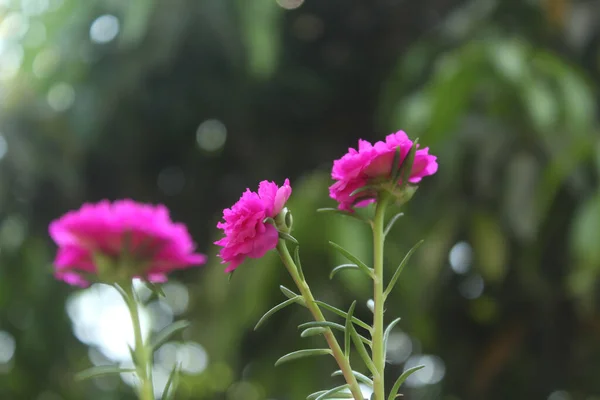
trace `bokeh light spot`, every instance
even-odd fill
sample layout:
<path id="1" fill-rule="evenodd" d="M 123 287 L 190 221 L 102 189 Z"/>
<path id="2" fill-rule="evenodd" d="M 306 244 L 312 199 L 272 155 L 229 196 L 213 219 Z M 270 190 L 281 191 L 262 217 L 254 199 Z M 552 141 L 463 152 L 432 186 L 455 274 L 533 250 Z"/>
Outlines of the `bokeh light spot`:
<path id="1" fill-rule="evenodd" d="M 47 11 L 50 5 L 49 0 L 21 0 L 21 9 L 24 14 L 30 16 L 35 16 L 40 15 Z"/>
<path id="2" fill-rule="evenodd" d="M 13 336 L 9 333 L 5 331 L 0 331 L 0 364 L 5 364 L 9 363 L 12 359 L 14 355 L 16 348 L 16 342 Z"/>
<path id="3" fill-rule="evenodd" d="M 41 46 L 45 42 L 47 37 L 47 33 L 45 25 L 41 21 L 36 21 L 31 24 L 29 29 L 25 37 L 24 36 L 23 44 L 28 47 L 33 48 Z"/>
<path id="4" fill-rule="evenodd" d="M 3 135 L 0 134 L 0 160 L 3 159 L 6 154 L 8 150 L 8 145 L 6 140 Z"/>
<path id="5" fill-rule="evenodd" d="M 441 381 L 445 374 L 445 364 L 439 357 L 432 355 L 420 355 L 416 356 L 413 356 L 408 359 L 405 364 L 404 371 L 417 366 L 422 365 L 425 367 L 410 375 L 406 381 L 406 385 L 410 387 L 420 387 L 437 383 Z"/>
<path id="6" fill-rule="evenodd" d="M 55 111 L 60 112 L 65 111 L 71 107 L 74 102 L 75 98 L 75 92 L 72 86 L 66 83 L 57 83 L 50 88 L 47 95 L 47 101 L 51 108 Z"/>
<path id="7" fill-rule="evenodd" d="M 548 400 L 572 400 L 571 396 L 568 392 L 560 390 L 559 391 L 555 391 L 551 393 L 548 397 Z"/>
<path id="8" fill-rule="evenodd" d="M 449 253 L 449 262 L 451 267 L 454 272 L 458 274 L 462 274 L 467 273 L 469 269 L 472 261 L 472 247 L 466 242 L 462 241 L 455 244 L 451 249 Z"/>
<path id="9" fill-rule="evenodd" d="M 0 55 L 1 60 L 0 65 L 0 80 L 8 80 L 14 77 L 18 72 L 21 66 L 24 56 L 24 52 L 22 46 L 17 44 L 13 44 L 8 46 L 4 49 Z"/>
<path id="10" fill-rule="evenodd" d="M 161 299 L 162 300 L 155 301 L 147 305 L 147 308 L 150 315 L 152 330 L 157 332 L 165 328 L 173 322 L 173 313 L 169 305 Z"/>
<path id="11" fill-rule="evenodd" d="M 174 315 L 179 315 L 183 313 L 187 310 L 189 303 L 189 292 L 186 286 L 181 283 L 171 280 L 163 285 L 162 289 L 165 294 L 164 300 L 170 307 Z"/>
<path id="12" fill-rule="evenodd" d="M 177 365 L 181 365 L 181 370 L 189 374 L 198 374 L 204 371 L 208 364 L 208 356 L 205 350 L 200 344 L 193 342 L 185 342 L 181 343 L 173 342 L 168 342 L 159 348 L 155 355 L 155 359 L 158 365 L 169 371 Z"/>
<path id="13" fill-rule="evenodd" d="M 304 0 L 277 0 L 277 2 L 282 8 L 290 10 L 298 8 L 304 3 Z"/>
<path id="14" fill-rule="evenodd" d="M 101 44 L 107 43 L 111 41 L 116 37 L 120 29 L 119 20 L 113 15 L 106 14 L 99 17 L 93 22 L 90 28 L 90 37 L 92 41 Z"/>
<path id="15" fill-rule="evenodd" d="M 28 20 L 26 16 L 19 12 L 11 12 L 2 19 L 0 25 L 0 40 L 12 39 L 16 39 L 22 37 L 27 33 L 29 25 Z"/>
<path id="16" fill-rule="evenodd" d="M 484 292 L 485 284 L 483 278 L 479 275 L 472 275 L 464 280 L 459 286 L 459 290 L 462 295 L 466 298 L 471 300 L 479 298 Z"/>
<path id="17" fill-rule="evenodd" d="M 35 76 L 39 78 L 46 78 L 50 76 L 56 69 L 60 61 L 60 54 L 56 49 L 52 48 L 47 48 L 38 53 L 34 59 L 32 67 L 32 70 Z"/>
<path id="18" fill-rule="evenodd" d="M 18 249 L 24 241 L 26 233 L 26 222 L 20 215 L 11 215 L 5 218 L 0 227 L 0 244 L 3 249 L 12 250 Z"/>
<path id="19" fill-rule="evenodd" d="M 105 357 L 114 362 L 125 362 L 131 360 L 128 346 L 133 345 L 134 341 L 133 329 L 128 309 L 118 292 L 111 286 L 100 284 L 94 284 L 88 288 L 78 291 L 69 297 L 66 304 L 67 313 L 71 319 L 75 336 L 82 342 L 88 345 L 96 347 Z M 150 321 L 149 312 L 144 308 L 140 308 L 140 320 L 143 336 L 147 337 L 150 330 Z"/>
<path id="20" fill-rule="evenodd" d="M 226 142 L 227 134 L 227 130 L 225 126 L 221 121 L 214 119 L 210 119 L 201 123 L 196 132 L 196 140 L 199 147 L 204 150 L 210 152 L 214 152 L 222 148 Z"/>
<path id="21" fill-rule="evenodd" d="M 394 364 L 398 364 L 402 363 L 408 359 L 411 354 L 412 350 L 412 341 L 409 335 L 401 331 L 390 332 L 386 349 L 386 359 Z"/>

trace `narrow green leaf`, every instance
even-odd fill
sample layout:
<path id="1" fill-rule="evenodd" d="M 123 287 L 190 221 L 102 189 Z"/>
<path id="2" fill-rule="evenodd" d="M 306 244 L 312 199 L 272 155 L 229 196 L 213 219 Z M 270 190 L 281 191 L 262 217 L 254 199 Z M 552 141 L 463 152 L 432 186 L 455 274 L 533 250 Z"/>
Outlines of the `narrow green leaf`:
<path id="1" fill-rule="evenodd" d="M 80 372 L 75 375 L 75 380 L 80 381 L 92 378 L 108 375 L 124 373 L 129 373 L 137 371 L 132 368 L 124 368 L 114 365 L 107 365 L 105 366 L 98 366 L 90 368 Z"/>
<path id="2" fill-rule="evenodd" d="M 294 261 L 296 265 L 298 272 L 302 281 L 305 281 L 305 278 L 302 267 L 299 254 L 299 247 L 301 246 L 296 246 L 295 250 L 294 251 Z"/>
<path id="3" fill-rule="evenodd" d="M 424 367 L 422 364 L 421 366 L 417 366 L 409 369 L 407 370 L 398 378 L 393 387 L 388 398 L 388 400 L 395 400 L 397 394 L 402 384 L 410 375 Z"/>
<path id="4" fill-rule="evenodd" d="M 356 299 L 351 305 L 348 312 L 345 325 L 344 348 L 344 352 L 347 359 L 350 355 L 351 343 L 351 337 L 350 337 L 352 329 L 352 319 L 356 304 Z"/>
<path id="5" fill-rule="evenodd" d="M 341 317 L 345 318 L 347 317 L 347 313 L 346 312 L 328 304 L 322 301 L 316 300 L 315 303 L 320 306 L 331 312 L 336 314 Z M 353 316 L 352 321 L 353 323 L 371 332 L 372 328 L 367 324 L 359 319 Z"/>
<path id="6" fill-rule="evenodd" d="M 315 400 L 324 400 L 329 398 L 335 394 L 337 398 L 337 393 L 345 389 L 349 388 L 349 384 L 345 384 L 331 389 L 325 392 L 318 396 Z"/>
<path id="7" fill-rule="evenodd" d="M 393 179 L 399 176 L 399 172 L 401 165 L 401 147 L 397 146 L 395 151 L 391 169 L 390 172 L 390 178 Z"/>
<path id="8" fill-rule="evenodd" d="M 289 305 L 290 305 L 299 301 L 299 296 L 295 296 L 297 297 L 291 298 L 289 299 L 281 303 L 280 303 L 268 311 L 261 317 L 254 328 L 254 330 L 256 330 L 271 316 L 276 312 L 284 308 Z"/>
<path id="9" fill-rule="evenodd" d="M 234 270 L 232 271 L 228 274 L 228 283 L 230 283 L 233 277 L 234 272 L 236 271 Z"/>
<path id="10" fill-rule="evenodd" d="M 316 327 L 327 328 L 335 329 L 341 331 L 345 331 L 345 329 L 343 325 L 328 321 L 312 321 L 310 322 L 304 323 L 299 325 L 297 329 L 304 329 Z"/>
<path id="11" fill-rule="evenodd" d="M 163 400 L 173 400 L 174 398 L 179 381 L 179 376 L 181 368 L 181 364 L 179 362 L 173 369 L 170 374 L 167 382 L 163 391 Z"/>
<path id="12" fill-rule="evenodd" d="M 275 366 L 278 366 L 286 362 L 293 361 L 302 358 L 314 356 L 325 355 L 333 355 L 332 351 L 329 349 L 307 349 L 305 350 L 301 350 L 289 353 L 280 358 L 276 361 Z"/>
<path id="13" fill-rule="evenodd" d="M 401 166 L 400 171 L 401 176 L 402 180 L 402 185 L 405 186 L 409 183 L 409 179 L 411 174 L 414 162 L 416 152 L 418 144 L 418 138 L 414 140 L 412 147 Z"/>
<path id="14" fill-rule="evenodd" d="M 310 322 L 304 323 L 298 326 L 299 329 L 304 329 L 317 327 L 334 329 L 345 333 L 346 329 L 343 325 L 328 321 L 312 321 Z M 372 342 L 368 339 L 361 335 L 357 333 L 358 338 L 367 345 L 372 346 Z"/>
<path id="15" fill-rule="evenodd" d="M 279 238 L 286 240 L 298 245 L 299 243 L 293 236 L 288 233 L 282 232 L 278 232 L 279 236 Z"/>
<path id="16" fill-rule="evenodd" d="M 343 392 L 341 393 L 335 393 L 335 399 L 354 399 L 354 397 L 351 393 Z M 321 390 L 323 391 L 319 391 L 312 394 L 307 397 L 307 400 L 314 400 L 320 395 L 326 392 L 327 391 Z"/>
<path id="17" fill-rule="evenodd" d="M 356 189 L 350 193 L 349 197 L 352 197 L 358 194 L 365 192 L 374 190 L 373 187 L 369 186 L 363 186 L 363 187 Z"/>
<path id="18" fill-rule="evenodd" d="M 334 268 L 333 268 L 330 274 L 329 278 L 332 279 L 336 273 L 345 269 L 355 269 L 359 270 L 359 267 L 355 264 L 342 264 L 338 266 Z"/>
<path id="19" fill-rule="evenodd" d="M 341 246 L 329 240 L 330 245 L 339 252 L 350 261 L 351 261 L 355 264 L 372 279 L 374 278 L 374 273 L 372 269 L 368 267 L 365 263 L 345 249 Z"/>
<path id="20" fill-rule="evenodd" d="M 263 221 L 263 223 L 268 223 L 274 225 L 275 225 L 275 221 L 274 219 L 270 217 L 266 217 Z"/>
<path id="21" fill-rule="evenodd" d="M 372 373 L 375 374 L 377 370 L 363 343 L 360 338 L 353 325 L 351 325 L 351 337 L 357 350 L 363 361 Z"/>
<path id="22" fill-rule="evenodd" d="M 392 217 L 386 226 L 384 230 L 384 236 L 387 236 L 391 229 L 394 225 L 398 219 L 404 215 L 405 214 L 401 212 L 399 213 L 398 213 Z"/>
<path id="23" fill-rule="evenodd" d="M 133 364 L 136 365 L 137 365 L 137 355 L 134 348 L 129 345 L 128 344 L 128 348 Z"/>
<path id="24" fill-rule="evenodd" d="M 296 298 L 300 296 L 289 289 L 282 285 L 280 285 L 280 289 L 284 295 L 290 299 Z"/>
<path id="25" fill-rule="evenodd" d="M 374 384 L 372 379 L 361 373 L 356 371 L 352 371 L 352 373 L 356 378 L 358 381 L 363 383 L 372 388 Z M 343 376 L 343 372 L 341 370 L 337 370 L 331 375 L 332 377 L 339 376 Z"/>
<path id="26" fill-rule="evenodd" d="M 389 294 L 393 289 L 402 271 L 410 259 L 412 255 L 419 247 L 423 242 L 421 239 L 417 244 L 414 245 L 406 255 L 396 270 L 384 292 L 384 299 L 386 299 Z"/>
<path id="27" fill-rule="evenodd" d="M 168 326 L 162 330 L 152 339 L 150 347 L 155 350 L 159 348 L 163 344 L 169 340 L 174 334 L 181 331 L 190 326 L 190 322 L 184 320 L 180 320 Z"/>
<path id="28" fill-rule="evenodd" d="M 116 283 L 112 285 L 120 294 L 126 302 L 127 303 L 129 303 L 130 299 L 130 298 L 129 294 L 125 291 L 125 289 L 120 286 L 120 285 Z"/>
<path id="29" fill-rule="evenodd" d="M 326 392 L 326 390 L 322 390 L 315 392 L 307 396 L 306 400 L 314 400 L 320 395 Z"/>
<path id="30" fill-rule="evenodd" d="M 161 286 L 149 281 L 144 281 L 145 285 L 151 290 L 153 294 L 159 297 L 165 298 L 166 296 Z"/>
<path id="31" fill-rule="evenodd" d="M 308 328 L 303 331 L 302 332 L 300 336 L 304 338 L 307 337 L 319 335 L 324 333 L 328 330 L 327 329 L 322 327 L 310 327 L 312 328 Z"/>
<path id="32" fill-rule="evenodd" d="M 387 327 L 384 332 L 383 341 L 383 345 L 384 357 L 387 353 L 387 343 L 391 332 L 395 326 L 401 319 L 402 318 L 396 318 L 398 319 L 393 320 Z"/>

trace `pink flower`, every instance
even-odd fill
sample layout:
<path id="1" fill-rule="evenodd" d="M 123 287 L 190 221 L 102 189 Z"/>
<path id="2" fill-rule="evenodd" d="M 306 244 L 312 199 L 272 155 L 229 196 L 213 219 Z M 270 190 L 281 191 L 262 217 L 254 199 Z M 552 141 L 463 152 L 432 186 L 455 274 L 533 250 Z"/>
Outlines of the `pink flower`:
<path id="1" fill-rule="evenodd" d="M 224 222 L 219 222 L 216 226 L 224 231 L 225 237 L 214 243 L 223 247 L 220 251 L 219 255 L 222 259 L 223 264 L 229 263 L 224 272 L 230 272 L 234 270 L 247 258 L 261 258 L 270 250 L 274 249 L 277 245 L 279 236 L 277 229 L 273 224 L 263 222 L 267 218 L 274 218 L 280 213 L 291 194 L 292 190 L 287 178 L 282 187 L 278 187 L 274 182 L 263 181 L 259 183 L 258 193 L 246 190 L 238 201 L 230 208 L 223 210 L 223 216 Z"/>
<path id="2" fill-rule="evenodd" d="M 339 202 L 338 209 L 351 211 L 353 207 L 363 207 L 375 201 L 376 191 L 364 191 L 351 196 L 353 192 L 368 185 L 382 182 L 389 179 L 392 170 L 392 166 L 397 149 L 400 148 L 400 162 L 404 161 L 413 145 L 413 143 L 403 131 L 398 132 L 387 136 L 385 142 L 379 141 L 372 145 L 369 141 L 359 140 L 358 150 L 350 148 L 347 154 L 334 162 L 331 176 L 336 181 L 330 188 L 330 197 Z M 416 150 L 413 166 L 409 180 L 410 183 L 417 183 L 425 176 L 432 175 L 436 172 L 438 167 L 435 156 L 428 154 L 428 148 Z"/>
<path id="3" fill-rule="evenodd" d="M 167 280 L 166 274 L 175 269 L 182 269 L 206 263 L 205 255 L 194 253 L 195 247 L 185 225 L 171 222 L 168 210 L 162 205 L 156 206 L 138 203 L 131 200 L 121 200 L 111 203 L 105 200 L 95 204 L 85 204 L 78 210 L 69 212 L 49 225 L 50 235 L 59 248 L 54 262 L 56 277 L 70 284 L 84 286 L 89 284 L 79 272 L 99 275 L 98 256 L 109 261 L 112 273 L 122 278 L 140 277 L 152 282 L 162 282 Z"/>

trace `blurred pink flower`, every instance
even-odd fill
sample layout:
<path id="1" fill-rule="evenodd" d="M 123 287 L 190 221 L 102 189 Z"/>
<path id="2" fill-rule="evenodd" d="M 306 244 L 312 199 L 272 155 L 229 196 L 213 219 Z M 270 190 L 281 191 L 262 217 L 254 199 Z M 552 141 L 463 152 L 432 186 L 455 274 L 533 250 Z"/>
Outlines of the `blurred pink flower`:
<path id="1" fill-rule="evenodd" d="M 379 141 L 373 145 L 369 142 L 361 139 L 357 150 L 352 148 L 341 158 L 334 161 L 331 177 L 337 182 L 330 186 L 330 197 L 339 202 L 338 209 L 351 211 L 353 207 L 363 207 L 375 201 L 376 191 L 364 191 L 351 196 L 354 191 L 370 184 L 382 182 L 390 176 L 396 151 L 400 148 L 400 162 L 404 161 L 413 145 L 413 143 L 403 131 L 386 136 L 385 142 Z M 428 154 L 428 148 L 416 150 L 414 162 L 409 181 L 411 183 L 417 183 L 425 176 L 432 175 L 437 171 L 438 165 L 436 161 L 438 157 Z"/>
<path id="2" fill-rule="evenodd" d="M 206 263 L 206 255 L 195 253 L 195 246 L 184 224 L 172 222 L 165 206 L 138 203 L 131 200 L 122 200 L 111 202 L 105 200 L 95 204 L 84 204 L 79 210 L 71 211 L 51 223 L 49 227 L 50 235 L 59 248 L 54 262 L 56 277 L 72 285 L 85 286 L 89 284 L 78 272 L 98 274 L 97 255 L 110 261 L 114 273 L 121 277 L 139 277 L 152 282 L 161 282 L 167 280 L 166 274 L 175 269 L 182 269 Z"/>
<path id="3" fill-rule="evenodd" d="M 273 224 L 264 222 L 265 218 L 274 218 L 280 213 L 291 194 L 292 189 L 287 178 L 282 187 L 278 187 L 274 182 L 263 181 L 259 183 L 258 193 L 247 189 L 236 203 L 230 208 L 223 210 L 223 216 L 224 222 L 219 222 L 216 226 L 224 231 L 225 237 L 214 243 L 223 247 L 220 251 L 219 255 L 222 259 L 223 264 L 229 263 L 224 272 L 230 272 L 234 270 L 247 258 L 262 258 L 266 252 L 276 247 L 279 235 L 277 229 Z"/>

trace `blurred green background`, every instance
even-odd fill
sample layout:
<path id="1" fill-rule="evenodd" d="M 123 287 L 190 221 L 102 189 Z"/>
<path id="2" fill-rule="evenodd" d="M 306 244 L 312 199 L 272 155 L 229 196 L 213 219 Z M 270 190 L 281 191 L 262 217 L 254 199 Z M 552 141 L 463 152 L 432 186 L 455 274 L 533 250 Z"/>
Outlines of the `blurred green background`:
<path id="1" fill-rule="evenodd" d="M 127 197 L 168 205 L 175 220 L 187 222 L 200 250 L 211 256 L 209 265 L 176 274 L 166 287 L 167 301 L 151 301 L 145 314 L 147 325 L 157 330 L 174 319 L 187 318 L 193 325 L 156 353 L 156 380 L 163 385 L 170 366 L 181 361 L 184 373 L 177 399 L 296 400 L 332 384 L 333 360 L 310 359 L 273 368 L 274 360 L 289 351 L 322 345 L 319 338 L 301 339 L 296 326 L 310 317 L 303 308 L 287 308 L 256 332 L 252 330 L 260 315 L 283 298 L 277 286 L 293 284 L 274 255 L 242 265 L 230 283 L 215 254 L 221 210 L 235 202 L 246 187 L 254 188 L 261 179 L 292 179 L 295 235 L 301 243 L 305 273 L 317 297 L 345 309 L 358 298 L 357 315 L 368 321 L 369 283 L 351 271 L 328 280 L 329 269 L 342 261 L 326 246 L 333 239 L 367 260 L 370 256 L 370 231 L 352 220 L 316 214 L 315 208 L 333 206 L 327 195 L 331 163 L 361 138 L 375 141 L 401 128 L 439 155 L 439 173 L 426 179 L 387 243 L 388 273 L 418 239 L 426 240 L 405 272 L 387 307 L 387 318 L 403 317 L 390 340 L 389 381 L 416 362 L 427 365 L 402 389 L 406 399 L 483 400 L 600 400 L 600 317 L 597 290 L 600 271 L 600 144 L 597 89 L 600 79 L 600 0 L 0 0 L 0 400 L 134 399 L 128 378 L 110 377 L 75 384 L 73 374 L 89 366 L 126 361 L 127 314 L 113 292 L 99 285 L 83 291 L 53 280 L 51 264 L 55 249 L 47 234 L 48 222 L 84 202 Z"/>

